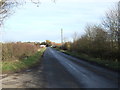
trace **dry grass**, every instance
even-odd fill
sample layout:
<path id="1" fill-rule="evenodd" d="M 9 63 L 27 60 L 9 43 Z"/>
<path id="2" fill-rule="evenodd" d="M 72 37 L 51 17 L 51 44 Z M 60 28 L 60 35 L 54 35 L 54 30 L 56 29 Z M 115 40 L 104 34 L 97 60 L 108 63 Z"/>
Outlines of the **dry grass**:
<path id="1" fill-rule="evenodd" d="M 35 53 L 31 56 L 30 56 L 27 58 L 26 58 L 19 60 L 8 60 L 1 62 L 0 62 L 2 65 L 2 73 L 11 73 L 20 71 L 24 69 L 26 69 L 37 64 L 39 62 L 42 55 L 46 48 L 42 48 L 41 50 Z"/>

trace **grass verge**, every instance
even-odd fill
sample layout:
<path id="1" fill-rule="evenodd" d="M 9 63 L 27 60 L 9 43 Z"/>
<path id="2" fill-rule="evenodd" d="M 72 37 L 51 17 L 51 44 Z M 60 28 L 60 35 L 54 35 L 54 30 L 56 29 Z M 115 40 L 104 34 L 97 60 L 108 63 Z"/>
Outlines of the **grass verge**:
<path id="1" fill-rule="evenodd" d="M 116 61 L 104 60 L 99 59 L 101 58 L 94 58 L 87 55 L 83 53 L 81 53 L 71 52 L 66 50 L 62 50 L 58 48 L 55 49 L 58 50 L 64 53 L 78 58 L 86 61 L 92 64 L 101 65 L 99 66 L 105 67 L 114 71 L 120 71 L 120 62 Z"/>
<path id="2" fill-rule="evenodd" d="M 40 59 L 46 48 L 42 48 L 41 50 L 36 53 L 32 56 L 28 57 L 27 59 L 19 60 L 6 61 L 0 62 L 2 66 L 2 73 L 9 73 L 18 72 L 24 69 L 26 69 L 35 65 L 40 61 Z"/>

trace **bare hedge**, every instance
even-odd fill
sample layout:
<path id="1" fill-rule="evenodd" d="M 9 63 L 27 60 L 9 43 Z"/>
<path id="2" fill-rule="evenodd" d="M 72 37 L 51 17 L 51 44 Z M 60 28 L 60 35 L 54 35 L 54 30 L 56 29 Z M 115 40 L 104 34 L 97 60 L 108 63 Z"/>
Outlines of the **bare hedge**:
<path id="1" fill-rule="evenodd" d="M 2 44 L 2 59 L 3 61 L 8 60 L 16 60 L 14 59 L 22 60 L 23 58 L 27 58 L 27 57 L 32 55 L 37 52 L 37 46 L 30 43 L 24 43 L 18 42 L 16 43 L 6 43 Z"/>

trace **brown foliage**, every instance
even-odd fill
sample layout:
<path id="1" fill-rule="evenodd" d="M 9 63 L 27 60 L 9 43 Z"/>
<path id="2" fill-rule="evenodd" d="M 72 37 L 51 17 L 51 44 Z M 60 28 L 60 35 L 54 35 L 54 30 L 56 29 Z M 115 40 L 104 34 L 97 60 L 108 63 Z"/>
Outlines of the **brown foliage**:
<path id="1" fill-rule="evenodd" d="M 37 53 L 37 47 L 36 46 L 29 43 L 22 43 L 18 42 L 16 43 L 6 43 L 2 45 L 2 60 L 8 60 L 19 59 L 23 59 L 23 58 L 33 55 L 36 51 Z"/>
<path id="2" fill-rule="evenodd" d="M 63 49 L 68 50 L 69 50 L 80 53 L 84 53 L 90 56 L 107 60 L 118 60 L 118 47 L 116 46 L 112 47 L 111 49 L 111 43 L 114 43 L 115 46 L 116 44 L 115 44 L 116 42 L 115 41 L 113 42 L 109 40 L 109 36 L 108 32 L 107 32 L 102 28 L 99 26 L 98 26 L 92 25 L 94 26 L 89 26 L 89 29 L 87 25 L 87 27 L 85 35 L 81 36 L 83 37 L 78 38 L 71 43 L 68 42 L 64 43 L 63 48 Z"/>
<path id="3" fill-rule="evenodd" d="M 119 60 L 120 56 L 120 9 L 119 5 L 120 7 L 120 1 L 117 6 L 111 10 L 108 10 L 110 11 L 106 13 L 106 18 L 105 16 L 103 23 L 102 21 L 102 25 L 87 25 L 86 27 L 86 31 L 85 35 L 83 35 L 79 38 L 76 39 L 77 34 L 74 34 L 73 41 L 73 42 L 70 47 L 70 51 L 71 50 L 79 53 L 84 53 L 88 54 L 88 55 L 93 57 L 100 58 L 103 60 L 115 60 L 115 61 Z M 68 51 L 69 49 L 66 45 L 68 43 L 65 43 L 63 48 L 67 49 Z"/>

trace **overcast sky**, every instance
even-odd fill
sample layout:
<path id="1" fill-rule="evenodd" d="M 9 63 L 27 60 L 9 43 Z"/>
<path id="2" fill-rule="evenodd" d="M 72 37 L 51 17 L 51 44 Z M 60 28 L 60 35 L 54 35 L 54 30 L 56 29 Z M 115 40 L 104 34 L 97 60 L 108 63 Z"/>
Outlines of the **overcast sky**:
<path id="1" fill-rule="evenodd" d="M 85 32 L 84 29 L 87 23 L 88 24 L 99 24 L 104 16 L 106 11 L 113 7 L 118 0 L 56 0 L 56 3 L 51 2 L 51 0 L 41 0 L 41 5 L 40 3 L 38 8 L 37 5 L 36 5 L 27 1 L 27 3 L 15 9 L 15 13 L 5 20 L 3 30 L 3 40 L 6 41 L 39 41 L 52 40 L 50 41 L 60 42 L 60 31 L 62 27 L 64 33 L 64 37 L 68 40 L 71 40 L 73 33 L 76 32 L 80 35 L 81 35 Z M 34 0 L 36 1 L 38 0 Z"/>

